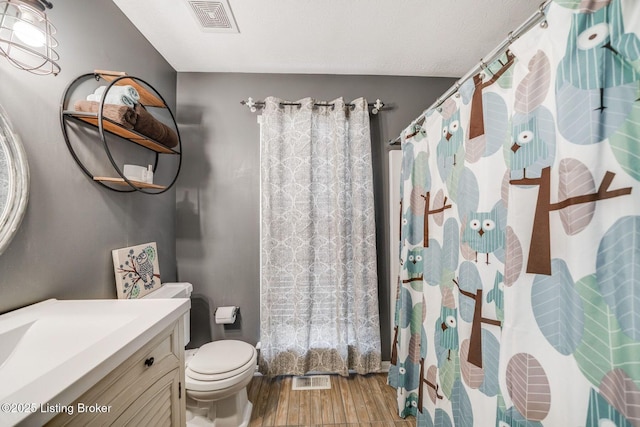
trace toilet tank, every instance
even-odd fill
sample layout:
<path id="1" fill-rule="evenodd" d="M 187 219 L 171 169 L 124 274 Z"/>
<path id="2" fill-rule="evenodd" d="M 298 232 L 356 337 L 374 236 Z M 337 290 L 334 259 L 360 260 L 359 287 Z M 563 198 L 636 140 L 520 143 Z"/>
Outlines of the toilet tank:
<path id="1" fill-rule="evenodd" d="M 193 290 L 192 284 L 187 282 L 170 282 L 166 283 L 163 283 L 160 288 L 144 296 L 143 298 L 158 298 L 162 299 L 181 298 L 190 298 Z M 184 345 L 188 344 L 190 340 L 190 310 L 184 316 Z"/>

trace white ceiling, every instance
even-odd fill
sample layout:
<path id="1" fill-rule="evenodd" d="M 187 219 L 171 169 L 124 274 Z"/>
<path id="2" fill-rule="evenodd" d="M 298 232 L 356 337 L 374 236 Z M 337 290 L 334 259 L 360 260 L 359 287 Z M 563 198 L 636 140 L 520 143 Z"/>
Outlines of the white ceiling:
<path id="1" fill-rule="evenodd" d="M 191 12 L 186 0 L 112 0 L 139 30 L 178 72 L 240 72 L 273 73 L 349 74 L 458 77 L 463 75 L 538 9 L 541 0 L 261 0 L 229 0 L 240 34 L 214 33 L 203 31 Z"/>

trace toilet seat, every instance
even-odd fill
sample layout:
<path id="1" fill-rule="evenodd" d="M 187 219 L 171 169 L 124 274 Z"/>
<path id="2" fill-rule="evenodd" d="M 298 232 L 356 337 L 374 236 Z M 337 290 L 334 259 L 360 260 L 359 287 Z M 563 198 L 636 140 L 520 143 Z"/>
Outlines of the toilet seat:
<path id="1" fill-rule="evenodd" d="M 202 391 L 211 391 L 227 389 L 252 376 L 256 365 L 257 353 L 254 347 L 242 341 L 230 340 L 223 340 L 205 344 L 188 360 L 185 372 L 185 385 L 187 390 Z"/>

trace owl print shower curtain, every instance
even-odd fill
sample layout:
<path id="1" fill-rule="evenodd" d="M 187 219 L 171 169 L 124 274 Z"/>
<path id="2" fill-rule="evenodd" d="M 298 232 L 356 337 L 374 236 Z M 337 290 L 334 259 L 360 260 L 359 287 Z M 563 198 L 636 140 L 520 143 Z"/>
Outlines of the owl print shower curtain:
<path id="1" fill-rule="evenodd" d="M 401 262 L 389 383 L 396 387 L 400 416 L 416 416 L 418 426 L 466 427 L 503 426 L 552 427 L 578 426 L 597 427 L 640 425 L 640 2 L 629 0 L 558 0 L 547 6 L 545 26 L 536 26 L 512 45 L 510 49 L 435 110 L 425 112 L 425 121 L 411 124 L 402 134 L 403 156 L 400 245 Z"/>

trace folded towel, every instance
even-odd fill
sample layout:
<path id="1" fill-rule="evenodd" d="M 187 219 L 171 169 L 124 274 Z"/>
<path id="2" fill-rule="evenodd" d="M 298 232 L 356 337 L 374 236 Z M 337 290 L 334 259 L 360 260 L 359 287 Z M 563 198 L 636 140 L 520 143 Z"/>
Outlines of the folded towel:
<path id="1" fill-rule="evenodd" d="M 125 105 L 133 108 L 140 98 L 139 94 L 135 88 L 130 85 L 125 85 L 123 86 L 111 86 L 106 95 L 105 104 Z M 89 101 L 93 101 L 100 102 L 103 95 L 106 89 L 106 86 L 100 86 L 95 90 L 93 94 L 88 95 L 86 99 Z"/>
<path id="2" fill-rule="evenodd" d="M 124 105 L 104 104 L 103 109 L 103 116 L 117 123 L 125 128 L 130 130 L 133 129 L 137 121 L 137 114 L 133 108 Z M 84 112 L 97 113 L 99 108 L 99 102 L 82 100 L 79 100 L 74 103 L 74 111 Z"/>
<path id="3" fill-rule="evenodd" d="M 114 94 L 127 96 L 137 103 L 141 97 L 138 92 L 133 86 L 129 85 L 116 85 L 110 87 L 109 94 L 114 93 Z M 107 88 L 104 85 L 97 88 L 94 93 L 99 99 Z"/>
<path id="4" fill-rule="evenodd" d="M 140 104 L 136 104 L 135 111 L 138 117 L 134 127 L 134 130 L 170 148 L 178 145 L 178 137 L 174 130 L 155 118 Z"/>

